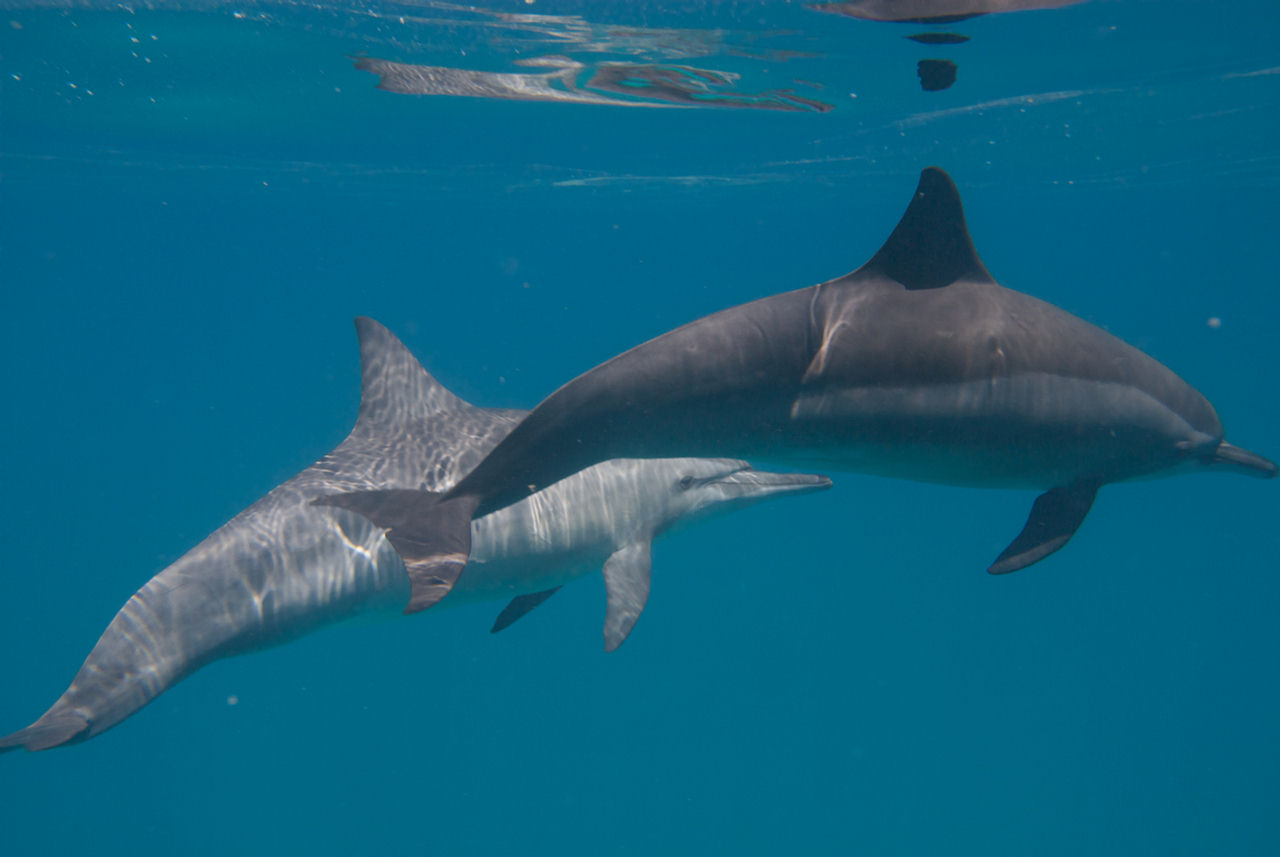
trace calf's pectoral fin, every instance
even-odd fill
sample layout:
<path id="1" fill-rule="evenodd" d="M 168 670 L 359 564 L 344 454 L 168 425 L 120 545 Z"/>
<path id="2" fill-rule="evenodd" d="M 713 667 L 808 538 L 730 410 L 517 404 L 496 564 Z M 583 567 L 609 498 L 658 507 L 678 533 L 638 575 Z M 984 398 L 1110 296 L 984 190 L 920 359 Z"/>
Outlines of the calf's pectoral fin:
<path id="1" fill-rule="evenodd" d="M 490 634 L 495 634 L 505 629 L 532 610 L 558 591 L 561 587 L 557 586 L 546 590 L 516 596 L 506 605 L 496 618 L 490 630 Z"/>
<path id="2" fill-rule="evenodd" d="M 651 542 L 647 539 L 623 546 L 609 557 L 603 568 L 607 600 L 607 611 L 604 626 L 605 649 L 608 653 L 616 650 L 630 633 L 646 604 L 650 588 L 651 556 Z"/>
<path id="3" fill-rule="evenodd" d="M 467 564 L 470 551 L 471 517 L 480 500 L 468 495 L 441 500 L 439 494 L 421 491 L 395 489 L 391 490 L 346 493 L 326 496 L 314 501 L 314 505 L 331 506 L 348 509 L 387 529 L 386 537 L 404 562 L 411 585 L 410 599 L 404 611 L 408 614 L 418 612 L 434 605 L 446 596 Z"/>
<path id="4" fill-rule="evenodd" d="M 1002 574 L 1018 570 L 1037 562 L 1063 547 L 1080 526 L 1091 507 L 1101 483 L 1096 481 L 1081 481 L 1069 485 L 1056 487 L 1038 497 L 1035 501 L 1023 530 L 988 569 L 990 574 Z"/>

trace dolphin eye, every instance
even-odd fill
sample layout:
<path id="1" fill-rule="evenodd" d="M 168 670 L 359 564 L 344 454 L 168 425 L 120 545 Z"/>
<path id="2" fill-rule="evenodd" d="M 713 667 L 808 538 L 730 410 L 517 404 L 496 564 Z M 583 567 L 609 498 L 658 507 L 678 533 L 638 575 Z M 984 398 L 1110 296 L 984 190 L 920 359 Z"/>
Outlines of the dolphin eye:
<path id="1" fill-rule="evenodd" d="M 694 481 L 693 477 L 690 475 L 684 475 L 679 481 L 679 485 L 682 490 L 688 490 L 692 485 Z"/>

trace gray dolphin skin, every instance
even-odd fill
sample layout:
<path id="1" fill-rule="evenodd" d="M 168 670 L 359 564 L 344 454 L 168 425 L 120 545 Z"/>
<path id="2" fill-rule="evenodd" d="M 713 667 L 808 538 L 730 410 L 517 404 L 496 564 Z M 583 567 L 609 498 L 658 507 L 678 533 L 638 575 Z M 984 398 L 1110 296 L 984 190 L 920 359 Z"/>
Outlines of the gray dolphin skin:
<path id="1" fill-rule="evenodd" d="M 332 492 L 381 488 L 446 490 L 474 466 L 526 412 L 477 408 L 455 397 L 431 377 L 394 335 L 370 318 L 356 319 L 362 362 L 362 396 L 358 420 L 351 434 L 327 456 L 263 497 L 148 582 L 118 612 L 64 694 L 34 725 L 0 739 L 0 752 L 21 747 L 34 751 L 86 740 L 118 724 L 186 676 L 216 659 L 265 649 L 359 614 L 402 611 L 412 592 L 404 566 L 382 531 L 360 515 L 311 503 Z M 568 581 L 604 566 L 607 600 L 604 644 L 612 651 L 625 639 L 643 608 L 649 589 L 650 540 L 668 530 L 764 499 L 824 489 L 832 483 L 822 475 L 761 473 L 741 461 L 717 459 L 607 461 L 501 512 L 473 521 L 473 568 L 448 603 L 514 597 L 494 629 L 507 626 Z"/>
<path id="2" fill-rule="evenodd" d="M 1078 4 L 1085 0 L 848 0 L 844 2 L 810 4 L 806 8 L 819 11 L 876 21 L 926 23 L 953 23 L 982 15 L 1054 8 Z"/>
<path id="3" fill-rule="evenodd" d="M 417 588 L 414 607 L 428 607 L 462 571 L 468 555 L 469 516 L 488 514 L 597 461 L 623 456 L 734 455 L 962 486 L 1041 489 L 1023 530 L 987 570 L 999 574 L 1022 568 L 1061 548 L 1080 526 L 1102 484 L 1190 470 L 1227 469 L 1274 478 L 1276 464 L 1225 442 L 1220 420 L 1206 399 L 1161 363 L 1104 331 L 1046 302 L 998 285 L 978 257 L 967 229 L 958 190 L 945 171 L 927 168 L 896 230 L 870 261 L 851 273 L 825 283 L 747 303 L 697 320 L 644 343 L 583 374 L 548 397 L 453 488 L 397 518 L 392 536 Z M 388 510 L 377 494 L 352 494 L 322 500 L 378 517 Z"/>

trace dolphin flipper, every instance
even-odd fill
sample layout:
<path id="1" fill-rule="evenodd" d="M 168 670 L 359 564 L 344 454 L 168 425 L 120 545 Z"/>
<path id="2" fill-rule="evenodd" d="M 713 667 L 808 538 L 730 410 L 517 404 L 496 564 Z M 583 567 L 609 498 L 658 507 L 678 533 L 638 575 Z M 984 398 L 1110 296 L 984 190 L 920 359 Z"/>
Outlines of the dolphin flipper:
<path id="1" fill-rule="evenodd" d="M 470 521 L 478 501 L 468 496 L 441 500 L 439 494 L 422 491 L 395 489 L 378 491 L 353 492 L 326 496 L 314 501 L 313 505 L 346 508 L 361 515 L 376 525 L 387 529 L 386 537 L 403 560 L 411 583 L 411 596 L 404 612 L 410 614 L 429 608 L 446 596 L 465 567 L 470 553 Z"/>
<path id="2" fill-rule="evenodd" d="M 1002 574 L 1018 570 L 1041 560 L 1064 546 L 1077 530 L 1091 508 L 1101 483 L 1090 480 L 1053 488 L 1036 499 L 1023 530 L 988 569 L 990 574 Z"/>
<path id="3" fill-rule="evenodd" d="M 496 618 L 490 630 L 491 635 L 505 629 L 556 593 L 561 587 L 557 586 L 546 590 L 516 596 L 504 608 Z"/>
<path id="4" fill-rule="evenodd" d="M 651 563 L 651 543 L 647 538 L 621 548 L 610 556 L 603 568 L 607 599 L 607 612 L 604 627 L 605 648 L 608 653 L 616 650 L 628 636 L 644 608 L 649 595 Z"/>

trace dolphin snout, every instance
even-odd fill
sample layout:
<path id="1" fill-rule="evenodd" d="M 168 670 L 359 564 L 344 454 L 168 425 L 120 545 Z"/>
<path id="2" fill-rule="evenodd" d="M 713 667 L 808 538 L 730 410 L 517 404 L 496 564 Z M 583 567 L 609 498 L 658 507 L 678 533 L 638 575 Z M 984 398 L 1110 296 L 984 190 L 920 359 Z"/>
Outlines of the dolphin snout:
<path id="1" fill-rule="evenodd" d="M 728 475 L 716 481 L 723 485 L 739 487 L 744 493 L 761 494 L 786 493 L 802 493 L 828 489 L 833 485 L 832 480 L 824 475 L 800 473 L 785 473 L 762 471 L 748 467 Z"/>
<path id="2" fill-rule="evenodd" d="M 1207 459 L 1207 463 L 1214 466 L 1225 465 L 1238 472 L 1261 478 L 1275 478 L 1280 470 L 1274 462 L 1258 454 L 1222 441 Z"/>

